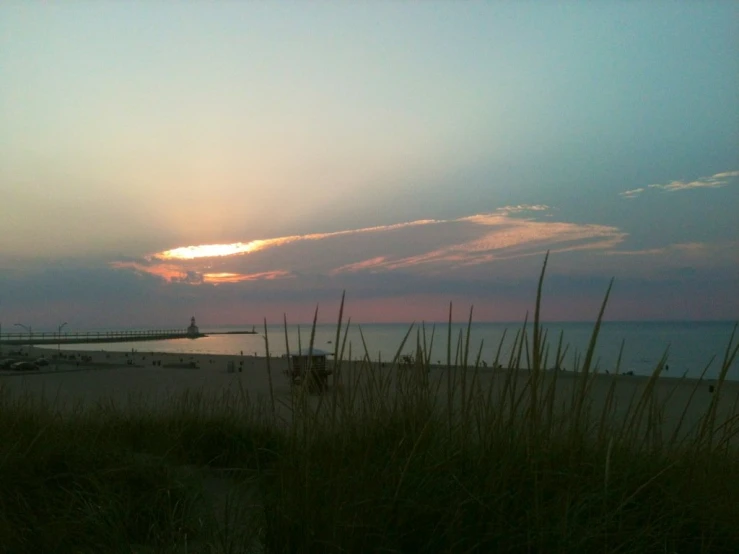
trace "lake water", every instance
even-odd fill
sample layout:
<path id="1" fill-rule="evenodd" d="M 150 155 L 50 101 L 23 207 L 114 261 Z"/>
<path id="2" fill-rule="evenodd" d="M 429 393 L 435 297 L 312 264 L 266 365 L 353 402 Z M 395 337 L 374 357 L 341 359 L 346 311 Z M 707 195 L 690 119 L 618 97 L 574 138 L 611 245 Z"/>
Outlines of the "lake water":
<path id="1" fill-rule="evenodd" d="M 710 378 L 716 378 L 735 324 L 728 322 L 603 322 L 595 357 L 601 371 L 614 371 L 622 341 L 624 346 L 620 372 L 632 371 L 640 376 L 651 373 L 667 349 L 668 353 L 669 376 L 698 377 L 712 357 L 716 357 L 706 375 Z M 265 356 L 265 341 L 262 333 L 255 335 L 214 335 L 194 340 L 186 339 L 122 343 L 61 346 L 68 350 L 149 351 L 182 353 L 246 355 Z M 470 364 L 474 362 L 481 345 L 482 360 L 491 366 L 502 340 L 500 360 L 506 365 L 513 346 L 515 336 L 522 324 L 473 323 L 470 335 Z M 568 345 L 568 351 L 562 365 L 564 369 L 572 369 L 575 355 L 582 356 L 586 350 L 593 328 L 593 323 L 544 323 L 550 345 L 549 367 L 553 367 L 559 334 L 563 333 L 563 344 Z M 373 360 L 390 360 L 396 353 L 409 327 L 403 324 L 367 324 L 360 326 L 368 351 Z M 431 354 L 431 362 L 447 363 L 448 324 L 436 324 Z M 336 325 L 317 325 L 314 342 L 315 348 L 333 352 L 336 335 Z M 290 351 L 297 351 L 299 333 L 303 350 L 307 350 L 310 339 L 310 325 L 291 325 L 287 327 Z M 279 357 L 286 352 L 284 329 L 281 325 L 268 326 L 270 354 Z M 359 326 L 352 324 L 347 337 L 345 357 L 359 358 L 364 352 Z M 459 332 L 466 332 L 467 324 L 452 324 L 452 361 L 454 361 Z M 414 353 L 416 341 L 416 326 L 401 353 Z M 729 372 L 728 379 L 739 380 L 739 365 L 735 362 Z M 432 325 L 426 324 L 426 343 L 431 344 Z M 233 330 L 229 328 L 200 329 L 205 333 Z M 522 365 L 527 365 L 524 353 Z"/>

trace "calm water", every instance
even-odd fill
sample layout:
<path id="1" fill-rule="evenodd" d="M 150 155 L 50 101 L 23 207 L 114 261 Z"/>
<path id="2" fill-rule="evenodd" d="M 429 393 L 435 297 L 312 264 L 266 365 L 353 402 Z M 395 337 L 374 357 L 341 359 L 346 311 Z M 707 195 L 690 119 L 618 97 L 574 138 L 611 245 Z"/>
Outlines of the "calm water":
<path id="1" fill-rule="evenodd" d="M 712 357 L 717 356 L 706 375 L 712 378 L 716 377 L 734 325 L 729 322 L 673 322 L 637 323 L 607 322 L 602 325 L 596 355 L 601 370 L 614 370 L 622 340 L 626 342 L 620 370 L 643 375 L 650 374 L 667 348 L 669 369 L 667 375 L 697 377 Z M 195 340 L 181 339 L 177 340 L 87 345 L 70 345 L 62 349 L 75 349 L 121 351 L 136 350 L 183 353 L 238 354 L 243 351 L 244 355 L 265 355 L 265 341 L 260 335 L 215 335 Z M 470 339 L 470 357 L 472 363 L 482 342 L 482 358 L 491 366 L 505 330 L 500 359 L 505 366 L 512 348 L 516 332 L 521 324 L 473 323 Z M 584 354 L 592 332 L 592 323 L 546 323 L 551 352 L 548 365 L 552 367 L 560 332 L 564 335 L 563 343 L 570 346 L 563 365 L 565 369 L 572 369 L 575 354 Z M 368 324 L 361 327 L 371 358 L 389 360 L 396 354 L 409 325 L 397 324 Z M 437 323 L 432 349 L 431 361 L 446 363 L 448 325 Z M 319 325 L 316 330 L 315 347 L 333 352 L 336 330 L 335 325 Z M 268 331 L 271 355 L 280 356 L 286 352 L 283 326 L 269 326 Z M 361 357 L 363 351 L 359 328 L 353 324 L 348 333 L 346 359 L 350 345 L 353 358 Z M 452 358 L 454 358 L 459 332 L 466 330 L 466 324 L 452 324 Z M 290 326 L 288 330 L 290 350 L 298 350 L 298 326 Z M 303 349 L 307 349 L 310 338 L 310 325 L 304 325 L 299 328 Z M 403 349 L 403 354 L 415 351 L 416 333 L 414 328 L 410 341 Z M 735 362 L 729 372 L 728 378 L 739 381 L 739 365 Z M 431 325 L 426 325 L 427 345 L 431 340 Z M 230 329 L 201 329 L 207 333 Z"/>

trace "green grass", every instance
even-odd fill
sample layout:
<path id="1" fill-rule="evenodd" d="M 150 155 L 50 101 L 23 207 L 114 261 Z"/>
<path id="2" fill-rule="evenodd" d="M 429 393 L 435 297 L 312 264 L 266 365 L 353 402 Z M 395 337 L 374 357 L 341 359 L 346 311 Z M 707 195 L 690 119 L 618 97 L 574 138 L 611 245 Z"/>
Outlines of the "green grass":
<path id="1" fill-rule="evenodd" d="M 298 388 L 286 402 L 272 394 L 258 401 L 239 391 L 208 397 L 194 392 L 155 406 L 138 401 L 129 406 L 106 404 L 69 411 L 31 398 L 0 397 L 0 553 L 130 552 L 277 553 L 385 552 L 390 553 L 494 552 L 513 553 L 715 553 L 739 551 L 739 454 L 734 441 L 739 431 L 738 411 L 723 412 L 718 402 L 738 348 L 732 336 L 724 354 L 716 392 L 696 427 L 690 428 L 687 416 L 668 432 L 663 428 L 664 402 L 655 391 L 665 360 L 625 412 L 619 412 L 610 396 L 603 406 L 590 405 L 588 393 L 594 382 L 597 337 L 607 295 L 571 390 L 564 393 L 556 372 L 543 371 L 565 355 L 561 336 L 551 347 L 540 321 L 541 284 L 546 264 L 540 277 L 534 321 L 519 329 L 510 360 L 492 360 L 508 368 L 485 380 L 478 352 L 469 341 L 469 331 L 456 338 L 447 333 L 448 357 L 446 368 L 429 373 L 429 354 L 438 330 L 413 326 L 385 369 L 364 350 L 364 360 L 350 369 L 342 304 L 337 324 L 335 382 L 326 395 L 315 397 Z M 398 370 L 399 354 L 415 345 L 416 366 Z M 521 380 L 520 367 L 529 368 Z"/>

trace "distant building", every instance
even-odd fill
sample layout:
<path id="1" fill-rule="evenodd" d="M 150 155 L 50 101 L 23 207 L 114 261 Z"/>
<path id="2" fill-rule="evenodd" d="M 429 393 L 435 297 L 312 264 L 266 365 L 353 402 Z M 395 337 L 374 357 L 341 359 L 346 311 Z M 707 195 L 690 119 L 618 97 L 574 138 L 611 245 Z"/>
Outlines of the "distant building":
<path id="1" fill-rule="evenodd" d="M 200 336 L 199 328 L 197 327 L 194 316 L 191 319 L 191 323 L 187 329 L 187 333 L 189 337 L 194 338 Z"/>

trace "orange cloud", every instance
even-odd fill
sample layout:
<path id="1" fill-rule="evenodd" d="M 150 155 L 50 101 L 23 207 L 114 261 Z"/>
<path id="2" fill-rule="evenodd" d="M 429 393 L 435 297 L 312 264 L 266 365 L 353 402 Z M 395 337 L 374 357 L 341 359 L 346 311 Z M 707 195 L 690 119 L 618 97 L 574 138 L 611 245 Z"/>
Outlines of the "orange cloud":
<path id="1" fill-rule="evenodd" d="M 129 269 L 139 273 L 144 273 L 157 276 L 169 281 L 175 281 L 185 278 L 187 272 L 180 266 L 169 264 L 163 264 L 149 265 L 136 262 L 111 262 L 111 267 L 118 269 Z"/>
<path id="2" fill-rule="evenodd" d="M 180 266 L 169 264 L 145 264 L 137 262 L 112 262 L 111 267 L 119 269 L 130 269 L 140 273 L 145 273 L 159 277 L 167 281 L 194 284 L 210 283 L 215 284 L 263 280 L 272 280 L 292 277 L 291 272 L 281 270 L 261 272 L 246 274 L 231 272 L 222 272 L 204 273 L 194 270 L 187 270 Z"/>
<path id="3" fill-rule="evenodd" d="M 292 277 L 291 272 L 279 270 L 277 271 L 272 271 L 249 274 L 229 273 L 206 273 L 203 275 L 205 282 L 217 284 L 224 283 L 235 283 L 248 281 L 265 280 L 272 280 Z"/>
<path id="4" fill-rule="evenodd" d="M 287 236 L 269 239 L 251 241 L 247 243 L 217 244 L 181 247 L 154 254 L 153 257 L 163 260 L 191 260 L 199 258 L 208 258 L 241 255 L 255 252 L 269 248 L 281 246 L 298 241 L 311 241 L 363 233 L 372 233 L 397 230 L 403 228 L 434 224 L 444 222 L 437 220 L 418 220 L 415 221 L 383 226 L 379 226 L 334 232 Z"/>

